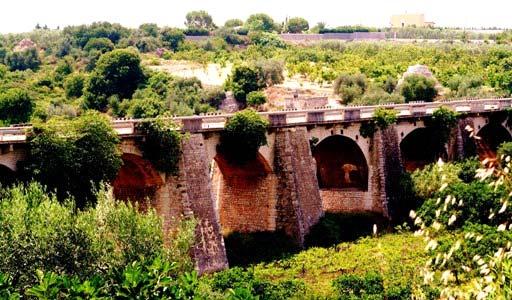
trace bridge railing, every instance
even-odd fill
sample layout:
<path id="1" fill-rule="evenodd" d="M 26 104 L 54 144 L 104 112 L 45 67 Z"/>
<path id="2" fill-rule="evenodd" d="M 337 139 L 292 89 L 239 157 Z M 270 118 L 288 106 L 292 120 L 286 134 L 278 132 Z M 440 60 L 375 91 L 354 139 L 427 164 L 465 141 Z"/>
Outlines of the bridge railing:
<path id="1" fill-rule="evenodd" d="M 389 103 L 385 105 L 363 106 L 347 106 L 339 108 L 333 108 L 329 106 L 306 110 L 289 109 L 280 111 L 264 112 L 259 114 L 269 120 L 270 126 L 277 127 L 290 126 L 304 124 L 319 124 L 323 123 L 359 121 L 371 119 L 376 109 L 382 107 L 395 110 L 399 118 L 418 117 L 431 115 L 435 109 L 444 106 L 458 112 L 475 113 L 503 110 L 512 107 L 512 98 L 490 98 L 473 100 L 464 99 L 451 101 L 425 102 L 412 102 L 400 104 Z M 210 113 L 210 114 L 171 118 L 186 131 L 193 132 L 224 129 L 226 121 L 235 114 Z M 13 126 L 0 128 L 0 142 L 19 142 L 26 140 L 25 133 L 29 126 Z M 113 129 L 119 134 L 124 136 L 135 134 L 137 125 L 145 120 L 141 119 L 130 119 L 124 118 L 112 120 Z"/>

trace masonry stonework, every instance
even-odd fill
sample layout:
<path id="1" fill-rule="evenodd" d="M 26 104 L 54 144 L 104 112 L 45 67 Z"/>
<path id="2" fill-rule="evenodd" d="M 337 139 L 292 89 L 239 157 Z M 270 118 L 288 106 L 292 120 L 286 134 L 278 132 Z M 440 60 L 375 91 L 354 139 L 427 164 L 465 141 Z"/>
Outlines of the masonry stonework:
<path id="1" fill-rule="evenodd" d="M 278 129 L 276 133 L 275 148 L 275 155 L 274 164 L 278 180 L 277 199 L 277 229 L 282 230 L 289 235 L 292 236 L 299 245 L 303 245 L 305 237 L 313 225 L 317 223 L 320 218 L 323 214 L 322 204 L 316 174 L 316 166 L 311 153 L 307 131 L 305 127 L 298 127 L 289 129 Z"/>

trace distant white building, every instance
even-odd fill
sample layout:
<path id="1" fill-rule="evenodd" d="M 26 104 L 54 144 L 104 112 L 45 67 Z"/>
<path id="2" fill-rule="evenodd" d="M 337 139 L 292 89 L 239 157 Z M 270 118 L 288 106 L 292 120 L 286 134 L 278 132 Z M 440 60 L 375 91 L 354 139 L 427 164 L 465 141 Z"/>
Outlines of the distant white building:
<path id="1" fill-rule="evenodd" d="M 415 27 L 431 27 L 435 26 L 435 23 L 433 22 L 426 21 L 425 18 L 424 14 L 397 14 L 399 15 L 395 15 L 391 16 L 391 19 L 390 24 L 392 28 Z"/>

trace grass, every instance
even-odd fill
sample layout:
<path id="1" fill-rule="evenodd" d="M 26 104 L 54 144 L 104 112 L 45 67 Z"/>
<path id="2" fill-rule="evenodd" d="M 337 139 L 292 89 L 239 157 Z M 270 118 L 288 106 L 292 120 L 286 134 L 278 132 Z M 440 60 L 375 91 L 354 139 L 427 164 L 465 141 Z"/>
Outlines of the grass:
<path id="1" fill-rule="evenodd" d="M 380 273 L 383 277 L 385 287 L 401 285 L 408 283 L 420 283 L 422 279 L 419 274 L 419 268 L 424 265 L 426 258 L 425 245 L 420 237 L 416 237 L 411 233 L 396 233 L 384 235 L 380 237 L 364 238 L 352 243 L 342 243 L 334 247 L 326 248 L 311 248 L 286 258 L 269 263 L 261 263 L 254 266 L 255 276 L 275 281 L 298 279 L 303 280 L 312 294 L 329 297 L 333 295 L 334 291 L 330 282 L 341 274 L 352 274 L 363 275 L 370 270 Z"/>

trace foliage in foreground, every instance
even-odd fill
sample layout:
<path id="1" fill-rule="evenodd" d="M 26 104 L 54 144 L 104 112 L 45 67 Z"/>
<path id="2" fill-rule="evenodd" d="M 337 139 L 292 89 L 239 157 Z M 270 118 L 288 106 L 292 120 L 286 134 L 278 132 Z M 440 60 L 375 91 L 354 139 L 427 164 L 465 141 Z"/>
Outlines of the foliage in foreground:
<path id="1" fill-rule="evenodd" d="M 77 280 L 94 280 L 98 276 L 107 281 L 135 261 L 152 262 L 159 257 L 163 264 L 172 264 L 174 270 L 181 271 L 191 270 L 191 263 L 187 256 L 182 256 L 190 248 L 194 224 L 183 223 L 180 234 L 185 236 L 189 242 L 176 245 L 171 240 L 169 247 L 164 247 L 164 234 L 160 217 L 152 210 L 143 213 L 128 203 L 114 201 L 111 193 L 103 189 L 97 194 L 98 202 L 96 206 L 82 211 L 77 211 L 71 199 L 61 203 L 56 196 L 47 192 L 41 185 L 34 183 L 25 186 L 17 186 L 2 191 L 0 206 L 0 254 L 3 258 L 0 262 L 0 273 L 10 279 L 12 287 L 20 291 L 25 290 L 43 279 L 36 277 L 37 272 L 57 274 Z"/>

